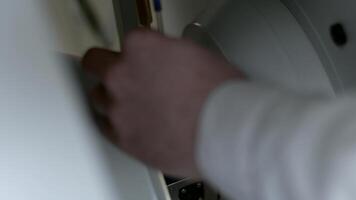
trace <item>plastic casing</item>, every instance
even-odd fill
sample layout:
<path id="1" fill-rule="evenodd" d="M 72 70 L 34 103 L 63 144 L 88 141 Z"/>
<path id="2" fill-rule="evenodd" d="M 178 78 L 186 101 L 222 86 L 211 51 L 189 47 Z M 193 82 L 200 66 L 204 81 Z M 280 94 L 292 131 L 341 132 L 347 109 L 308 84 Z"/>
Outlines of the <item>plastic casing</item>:
<path id="1" fill-rule="evenodd" d="M 260 82 L 286 88 L 305 93 L 315 93 L 334 96 L 354 87 L 356 83 L 356 59 L 354 55 L 356 51 L 356 45 L 353 39 L 356 35 L 356 16 L 352 9 L 356 7 L 355 2 L 350 0 L 329 0 L 325 1 L 319 0 L 286 0 L 282 2 L 278 0 L 232 0 L 218 2 L 194 22 L 185 29 L 184 36 L 192 39 L 203 45 L 222 53 L 228 59 L 245 72 L 250 79 Z M 349 39 L 348 43 L 342 47 L 335 46 L 331 37 L 329 29 L 333 23 L 340 23 L 344 25 Z"/>

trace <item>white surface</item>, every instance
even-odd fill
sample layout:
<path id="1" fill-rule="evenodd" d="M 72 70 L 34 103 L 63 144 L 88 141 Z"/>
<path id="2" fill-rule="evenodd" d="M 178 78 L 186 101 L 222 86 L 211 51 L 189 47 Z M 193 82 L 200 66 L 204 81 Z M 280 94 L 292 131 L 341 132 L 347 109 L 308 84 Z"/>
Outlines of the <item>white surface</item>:
<path id="1" fill-rule="evenodd" d="M 278 0 L 230 0 L 222 7 L 217 11 L 215 11 L 217 7 L 211 7 L 212 11 L 208 12 L 208 17 L 204 16 L 199 21 L 203 26 L 203 32 L 208 33 L 216 44 L 227 58 L 246 74 L 249 79 L 267 84 L 288 88 L 301 92 L 312 93 L 319 93 L 333 96 L 334 92 L 333 88 L 318 55 L 301 27 L 286 7 Z M 209 13 L 216 13 L 212 15 Z"/>
<path id="2" fill-rule="evenodd" d="M 195 19 L 210 5 L 210 2 L 220 1 L 222 0 L 162 0 L 163 11 L 163 15 L 165 30 L 168 35 L 177 36 L 181 36 L 182 32 L 187 24 L 191 23 Z"/>
<path id="3" fill-rule="evenodd" d="M 303 25 L 303 28 L 310 38 L 314 46 L 317 50 L 330 76 L 334 86 L 340 91 L 353 89 L 356 88 L 356 60 L 355 55 L 356 47 L 356 43 L 355 39 L 356 35 L 356 14 L 355 10 L 356 6 L 356 1 L 350 0 L 283 0 L 297 18 L 299 23 Z M 332 40 L 330 33 L 330 26 L 336 23 L 340 23 L 343 25 L 348 36 L 348 43 L 342 47 L 338 47 Z"/>
<path id="4" fill-rule="evenodd" d="M 0 163 L 0 199 L 9 200 L 76 200 L 80 199 L 91 200 L 135 200 L 139 199 L 148 200 L 162 199 L 165 194 L 163 189 L 160 197 L 156 196 L 158 177 L 154 177 L 147 168 L 119 152 L 101 139 L 94 126 L 90 123 L 77 87 L 67 68 L 55 59 L 55 32 L 48 31 L 49 18 L 40 8 L 41 1 L 35 0 L 3 0 L 0 4 L 0 24 L 2 28 L 0 35 L 1 40 L 0 57 L 1 64 L 0 69 Z"/>

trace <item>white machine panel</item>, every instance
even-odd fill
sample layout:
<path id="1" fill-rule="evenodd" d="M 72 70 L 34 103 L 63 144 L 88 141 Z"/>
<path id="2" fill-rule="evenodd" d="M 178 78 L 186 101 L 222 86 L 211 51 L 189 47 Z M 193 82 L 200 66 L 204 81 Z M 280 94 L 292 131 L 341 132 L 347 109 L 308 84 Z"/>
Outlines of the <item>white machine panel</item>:
<path id="1" fill-rule="evenodd" d="M 356 87 L 356 58 L 355 54 L 356 50 L 356 11 L 356 1 L 352 0 L 282 0 L 291 11 L 309 37 L 324 64 L 335 89 L 340 92 L 344 90 L 353 89 Z M 344 37 L 341 32 L 336 35 L 332 35 L 332 27 L 337 24 L 341 25 L 344 33 L 347 40 L 338 45 L 333 37 Z"/>
<path id="2" fill-rule="evenodd" d="M 213 46 L 225 56 L 240 69 L 244 71 L 250 79 L 277 86 L 286 88 L 305 93 L 316 93 L 331 96 L 335 94 L 334 88 L 326 72 L 324 65 L 321 61 L 318 53 L 313 46 L 302 28 L 290 11 L 278 0 L 229 0 L 215 6 L 194 23 L 186 28 L 185 37 L 190 37 L 206 46 L 212 47 Z"/>

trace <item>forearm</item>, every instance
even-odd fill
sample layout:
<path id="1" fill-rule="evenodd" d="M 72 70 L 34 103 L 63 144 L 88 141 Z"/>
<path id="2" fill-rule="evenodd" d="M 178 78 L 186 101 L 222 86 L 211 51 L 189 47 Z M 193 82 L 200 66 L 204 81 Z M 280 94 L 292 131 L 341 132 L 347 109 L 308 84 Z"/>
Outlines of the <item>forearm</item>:
<path id="1" fill-rule="evenodd" d="M 240 199 L 264 199 L 268 200 L 283 199 L 333 199 L 332 195 L 337 194 L 329 189 L 343 188 L 350 182 L 345 182 L 344 177 L 355 178 L 347 166 L 353 165 L 356 159 L 352 153 L 356 152 L 356 137 L 353 133 L 356 128 L 356 99 L 347 98 L 331 101 L 313 97 L 305 97 L 299 96 L 275 89 L 269 89 L 247 83 L 230 82 L 221 87 L 212 94 L 205 107 L 202 117 L 200 134 L 198 140 L 198 151 L 197 156 L 203 176 L 228 195 Z M 353 198 L 343 191 L 343 195 Z"/>

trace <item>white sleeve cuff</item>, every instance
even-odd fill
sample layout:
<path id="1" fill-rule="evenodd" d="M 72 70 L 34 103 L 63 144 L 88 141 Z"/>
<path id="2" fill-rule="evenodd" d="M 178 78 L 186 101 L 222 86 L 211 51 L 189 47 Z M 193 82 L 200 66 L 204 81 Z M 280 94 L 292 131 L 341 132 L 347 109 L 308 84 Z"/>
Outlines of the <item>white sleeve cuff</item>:
<path id="1" fill-rule="evenodd" d="M 255 150 L 251 148 L 251 143 L 255 139 L 253 135 L 256 131 L 256 124 L 266 119 L 261 119 L 261 113 L 266 113 L 266 111 L 282 100 L 287 102 L 290 98 L 285 97 L 287 94 L 279 90 L 267 88 L 250 83 L 235 81 L 228 81 L 211 93 L 208 99 L 201 115 L 201 121 L 198 139 L 197 140 L 197 154 L 196 154 L 198 165 L 203 177 L 207 179 L 226 194 L 237 196 L 242 199 L 247 199 L 253 191 L 249 191 L 254 187 L 252 169 L 255 166 L 251 166 L 253 155 Z"/>

